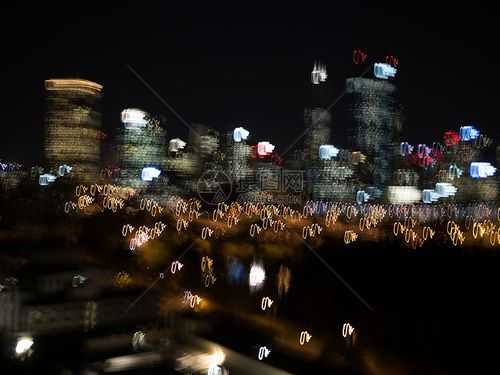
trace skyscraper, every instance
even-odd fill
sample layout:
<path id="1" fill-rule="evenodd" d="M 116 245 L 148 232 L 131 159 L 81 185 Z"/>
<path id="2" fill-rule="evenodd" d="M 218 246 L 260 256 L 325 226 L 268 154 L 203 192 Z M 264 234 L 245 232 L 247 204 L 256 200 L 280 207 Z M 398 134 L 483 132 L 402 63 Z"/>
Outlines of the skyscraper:
<path id="1" fill-rule="evenodd" d="M 350 146 L 355 151 L 360 151 L 369 157 L 373 163 L 374 167 L 373 183 L 377 186 L 382 186 L 388 183 L 392 174 L 392 164 L 397 154 L 397 147 L 402 126 L 402 111 L 397 99 L 397 87 L 389 81 L 364 78 L 348 78 L 346 81 L 347 109 Z"/>
<path id="2" fill-rule="evenodd" d="M 144 111 L 137 109 L 126 109 L 121 112 L 121 120 L 123 125 L 120 130 L 118 136 L 118 145 L 120 161 L 121 177 L 122 183 L 136 185 L 140 182 L 143 169 L 148 167 L 161 169 L 166 159 L 166 132 Z"/>
<path id="3" fill-rule="evenodd" d="M 101 145 L 104 135 L 101 130 L 101 114 L 99 110 L 99 105 L 103 87 L 97 83 L 81 79 L 50 79 L 45 81 L 47 100 L 46 125 L 45 131 L 44 156 L 46 165 L 53 170 L 64 164 L 69 165 L 73 168 L 71 174 L 81 180 L 93 181 L 98 175 L 101 149 Z"/>

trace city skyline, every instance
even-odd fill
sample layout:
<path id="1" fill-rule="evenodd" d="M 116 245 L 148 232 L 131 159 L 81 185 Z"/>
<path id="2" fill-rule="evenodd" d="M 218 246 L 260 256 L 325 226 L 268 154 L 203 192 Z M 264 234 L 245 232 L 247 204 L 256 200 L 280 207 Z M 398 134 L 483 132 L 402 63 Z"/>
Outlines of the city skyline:
<path id="1" fill-rule="evenodd" d="M 48 41 L 40 42 L 35 37 L 32 47 L 19 50 L 20 46 L 7 43 L 7 50 L 15 61 L 5 61 L 6 82 L 12 94 L 4 100 L 6 121 L 20 123 L 0 140 L 3 156 L 24 162 L 36 160 L 40 153 L 44 108 L 43 81 L 48 78 L 78 76 L 102 83 L 104 87 L 104 130 L 108 133 L 119 124 L 119 113 L 123 108 L 137 107 L 166 116 L 170 133 L 181 138 L 187 136 L 187 129 L 168 113 L 126 68 L 129 63 L 189 122 L 205 123 L 222 131 L 238 123 L 247 124 L 260 137 L 272 138 L 280 149 L 289 145 L 302 129 L 303 108 L 307 101 L 309 76 L 314 60 L 321 60 L 327 65 L 333 101 L 343 89 L 344 79 L 362 73 L 352 62 L 352 51 L 357 48 L 365 50 L 372 61 L 387 55 L 396 55 L 402 63 L 396 81 L 401 91 L 406 117 L 406 125 L 403 131 L 404 138 L 413 143 L 433 141 L 443 131 L 473 122 L 494 136 L 493 105 L 494 73 L 487 82 L 476 73 L 479 66 L 483 72 L 493 71 L 489 41 L 492 35 L 486 32 L 491 25 L 487 22 L 474 23 L 475 15 L 486 13 L 479 6 L 471 10 L 466 29 L 457 19 L 446 17 L 445 9 L 436 9 L 433 14 L 421 18 L 423 11 L 394 17 L 391 12 L 367 8 L 358 3 L 345 8 L 346 19 L 338 23 L 326 22 L 327 16 L 318 16 L 310 26 L 304 19 L 295 22 L 294 16 L 280 24 L 241 24 L 228 18 L 217 27 L 215 16 L 212 23 L 204 23 L 187 15 L 164 25 L 158 21 L 162 13 L 149 10 L 136 18 L 138 27 L 109 31 L 97 37 L 106 25 L 117 25 L 135 10 L 131 6 L 113 12 L 104 8 L 94 14 L 100 20 L 92 27 L 83 22 L 94 12 L 94 8 L 84 9 L 72 18 L 64 18 L 61 24 L 50 26 L 37 37 L 49 36 Z M 381 38 L 374 41 L 365 30 L 374 30 Z M 29 66 L 36 63 L 39 67 L 36 73 L 29 72 Z M 27 150 L 21 152 L 19 145 L 27 144 Z M 449 27 L 437 28 L 441 22 Z M 428 129 L 423 135 L 420 128 Z M 465 49 L 457 50 L 463 43 Z M 335 121 L 332 128 L 335 135 Z"/>

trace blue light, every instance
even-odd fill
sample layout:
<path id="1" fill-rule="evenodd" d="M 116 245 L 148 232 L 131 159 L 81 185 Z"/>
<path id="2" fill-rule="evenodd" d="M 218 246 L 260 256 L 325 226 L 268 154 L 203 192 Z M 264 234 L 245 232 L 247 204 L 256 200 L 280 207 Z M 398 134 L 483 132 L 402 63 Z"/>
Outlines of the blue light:
<path id="1" fill-rule="evenodd" d="M 152 167 L 146 167 L 142 169 L 141 178 L 144 181 L 151 181 L 155 178 L 158 178 L 161 172 L 159 169 Z"/>
<path id="2" fill-rule="evenodd" d="M 336 157 L 339 152 L 339 149 L 338 149 L 332 145 L 320 145 L 319 150 L 319 156 L 321 160 L 331 160 L 332 157 Z"/>
<path id="3" fill-rule="evenodd" d="M 469 125 L 470 126 L 464 126 L 460 127 L 459 133 L 461 141 L 469 141 L 478 138 L 480 135 L 480 131 L 474 127 Z"/>
<path id="4" fill-rule="evenodd" d="M 400 147 L 400 152 L 401 156 L 406 156 L 411 154 L 413 150 L 413 146 L 412 146 L 407 142 L 401 142 Z"/>
<path id="5" fill-rule="evenodd" d="M 375 63 L 374 66 L 374 74 L 376 78 L 385 79 L 391 78 L 395 77 L 397 70 L 395 68 L 388 64 L 380 63 Z"/>
<path id="6" fill-rule="evenodd" d="M 237 127 L 239 128 L 235 128 L 233 132 L 233 138 L 234 142 L 240 142 L 247 139 L 249 135 L 249 131 L 248 131 L 242 127 Z"/>
<path id="7" fill-rule="evenodd" d="M 496 168 L 491 165 L 490 163 L 484 162 L 472 162 L 470 165 L 470 176 L 474 178 L 484 178 L 489 177 L 494 175 L 496 171 Z"/>
<path id="8" fill-rule="evenodd" d="M 39 185 L 43 186 L 47 186 L 48 185 L 56 180 L 56 176 L 49 174 L 44 174 L 39 176 Z"/>
<path id="9" fill-rule="evenodd" d="M 368 201 L 370 197 L 370 195 L 364 191 L 358 191 L 356 194 L 356 202 L 360 205 Z"/>

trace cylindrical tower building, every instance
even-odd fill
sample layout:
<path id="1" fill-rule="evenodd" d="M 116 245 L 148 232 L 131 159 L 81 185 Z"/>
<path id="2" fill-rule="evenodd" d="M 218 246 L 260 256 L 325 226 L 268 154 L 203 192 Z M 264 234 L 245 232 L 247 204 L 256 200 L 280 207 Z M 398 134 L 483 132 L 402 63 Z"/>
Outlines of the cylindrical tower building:
<path id="1" fill-rule="evenodd" d="M 101 130 L 101 114 L 99 110 L 99 106 L 103 87 L 97 83 L 81 79 L 50 79 L 45 81 L 47 99 L 46 126 L 45 132 L 44 153 L 45 162 L 53 171 L 65 163 L 73 168 L 71 174 L 81 180 L 94 181 L 98 175 L 99 169 L 101 146 L 104 135 Z"/>

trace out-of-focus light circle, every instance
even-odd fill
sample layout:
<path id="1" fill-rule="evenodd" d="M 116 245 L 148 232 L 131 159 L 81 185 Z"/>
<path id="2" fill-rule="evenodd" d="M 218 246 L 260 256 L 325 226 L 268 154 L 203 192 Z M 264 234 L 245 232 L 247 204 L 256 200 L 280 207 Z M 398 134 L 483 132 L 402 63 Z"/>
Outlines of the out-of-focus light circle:
<path id="1" fill-rule="evenodd" d="M 28 336 L 25 336 L 18 338 L 16 345 L 15 350 L 17 356 L 21 356 L 25 354 L 30 350 L 33 345 L 34 342 L 32 337 Z"/>
<path id="2" fill-rule="evenodd" d="M 250 270 L 249 275 L 249 284 L 250 288 L 255 289 L 260 289 L 262 286 L 264 282 L 266 275 L 265 276 L 265 271 L 262 265 L 258 263 L 253 263 Z"/>

